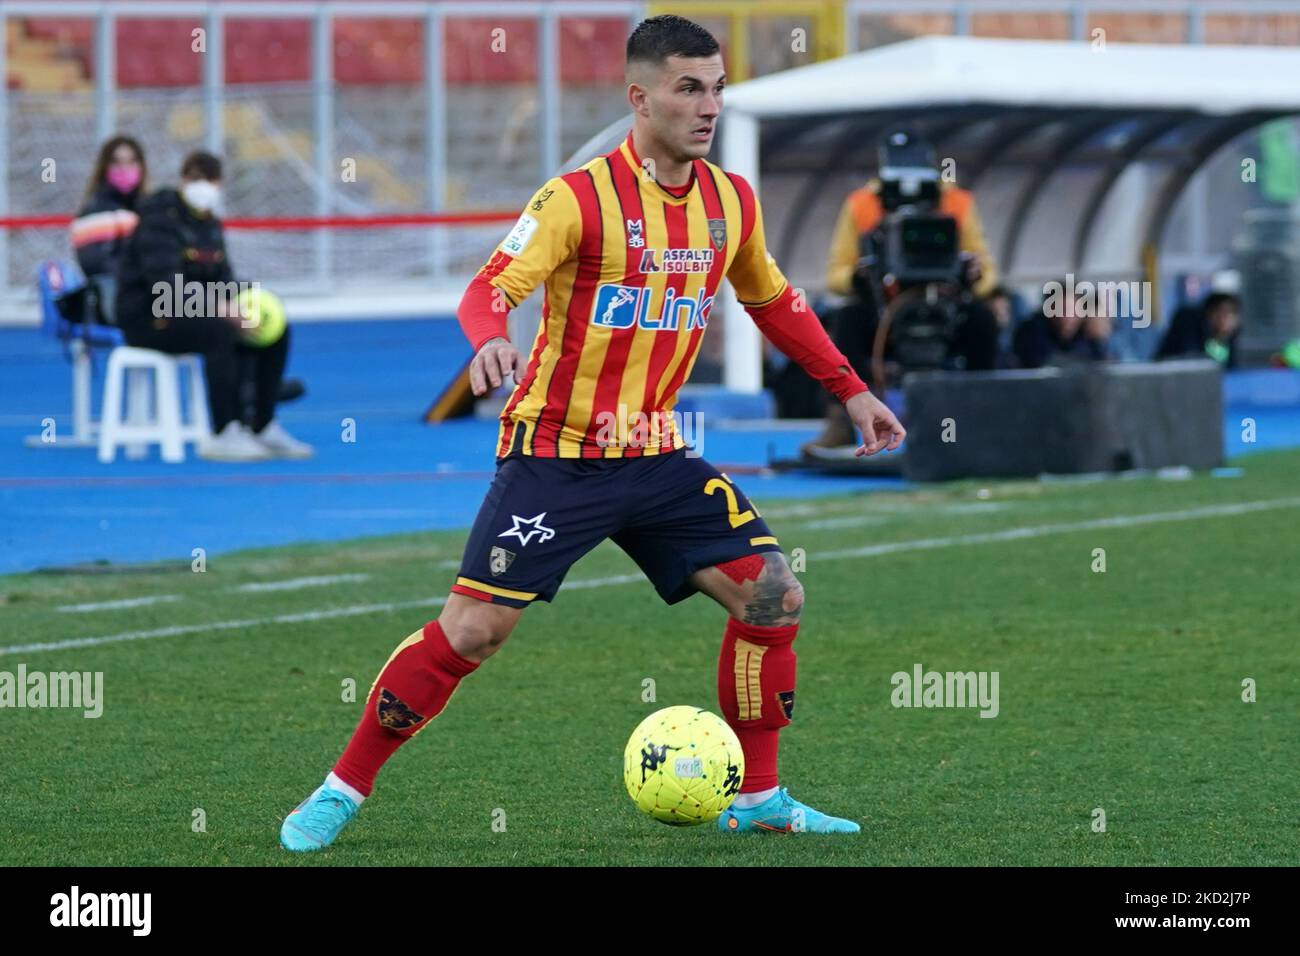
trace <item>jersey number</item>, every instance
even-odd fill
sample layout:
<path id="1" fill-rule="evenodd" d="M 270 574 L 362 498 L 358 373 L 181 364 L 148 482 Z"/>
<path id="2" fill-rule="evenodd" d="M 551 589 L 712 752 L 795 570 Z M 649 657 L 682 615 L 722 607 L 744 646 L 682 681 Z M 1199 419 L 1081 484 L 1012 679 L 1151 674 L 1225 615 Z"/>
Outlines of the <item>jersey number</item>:
<path id="1" fill-rule="evenodd" d="M 728 518 L 731 528 L 735 529 L 753 520 L 757 516 L 757 509 L 751 508 L 742 512 L 738 511 L 738 504 L 735 493 L 728 480 L 715 478 L 709 480 L 704 487 L 704 493 L 710 495 L 721 489 L 726 499 L 728 510 Z"/>

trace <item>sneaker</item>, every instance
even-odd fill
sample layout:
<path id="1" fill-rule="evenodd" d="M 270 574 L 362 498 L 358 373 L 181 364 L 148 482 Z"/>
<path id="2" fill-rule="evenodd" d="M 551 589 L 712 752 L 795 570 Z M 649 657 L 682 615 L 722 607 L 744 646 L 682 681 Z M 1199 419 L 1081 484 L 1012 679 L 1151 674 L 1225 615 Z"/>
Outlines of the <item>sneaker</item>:
<path id="1" fill-rule="evenodd" d="M 718 818 L 718 828 L 724 832 L 857 833 L 861 827 L 855 822 L 845 819 L 832 817 L 791 798 L 785 788 L 779 788 L 778 792 L 763 803 L 751 808 L 741 809 L 732 806 Z"/>
<path id="2" fill-rule="evenodd" d="M 280 833 L 281 844 L 285 849 L 301 852 L 308 852 L 322 849 L 330 845 L 358 811 L 358 806 L 350 797 L 326 784 L 322 785 L 284 819 Z"/>
<path id="3" fill-rule="evenodd" d="M 252 437 L 257 441 L 274 457 L 300 459 L 312 457 L 314 450 L 311 446 L 292 437 L 277 420 L 273 420 L 259 432 L 252 433 Z"/>
<path id="4" fill-rule="evenodd" d="M 217 434 L 199 443 L 197 451 L 201 458 L 217 461 L 253 461 L 266 460 L 272 457 L 272 453 L 261 443 L 239 421 L 231 421 Z"/>

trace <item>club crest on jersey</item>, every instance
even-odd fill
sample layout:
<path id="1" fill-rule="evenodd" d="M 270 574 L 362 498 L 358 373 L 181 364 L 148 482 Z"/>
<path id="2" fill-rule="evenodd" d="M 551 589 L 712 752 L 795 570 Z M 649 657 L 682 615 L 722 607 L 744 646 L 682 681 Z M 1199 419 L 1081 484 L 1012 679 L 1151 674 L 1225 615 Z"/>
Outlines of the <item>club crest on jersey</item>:
<path id="1" fill-rule="evenodd" d="M 605 284 L 598 287 L 589 320 L 592 327 L 617 329 L 634 327 L 652 331 L 675 331 L 682 327 L 688 330 L 705 327 L 714 298 L 703 289 L 699 290 L 694 298 L 679 296 L 671 288 L 665 289 L 663 302 L 657 316 L 651 317 L 651 301 L 656 292 L 652 289 L 614 284 Z"/>
<path id="2" fill-rule="evenodd" d="M 718 219 L 707 219 L 707 225 L 709 234 L 715 249 L 720 251 L 725 244 L 727 239 L 727 222 L 725 218 Z"/>
<path id="3" fill-rule="evenodd" d="M 707 248 L 696 248 L 645 249 L 641 257 L 639 271 L 644 274 L 663 272 L 671 274 L 694 273 L 706 273 L 712 268 L 714 257 L 714 250 Z"/>
<path id="4" fill-rule="evenodd" d="M 493 576 L 498 576 L 504 573 L 508 569 L 517 555 L 499 546 L 492 546 L 490 553 L 490 558 L 489 562 L 490 570 Z"/>
<path id="5" fill-rule="evenodd" d="M 626 219 L 627 242 L 630 248 L 643 248 L 645 243 L 644 234 L 643 220 L 637 219 Z"/>
<path id="6" fill-rule="evenodd" d="M 543 512 L 531 518 L 522 518 L 517 515 L 512 515 L 512 527 L 504 532 L 500 533 L 498 537 L 516 536 L 520 541 L 522 546 L 526 546 L 536 534 L 540 543 L 545 543 L 555 536 L 554 530 L 541 524 L 547 513 Z"/>

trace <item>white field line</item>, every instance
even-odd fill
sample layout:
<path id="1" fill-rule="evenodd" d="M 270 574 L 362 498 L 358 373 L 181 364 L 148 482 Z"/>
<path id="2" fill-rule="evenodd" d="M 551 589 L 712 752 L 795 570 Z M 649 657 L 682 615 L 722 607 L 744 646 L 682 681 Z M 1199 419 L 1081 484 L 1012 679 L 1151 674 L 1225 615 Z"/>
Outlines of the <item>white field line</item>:
<path id="1" fill-rule="evenodd" d="M 1092 530 L 1128 528 L 1152 524 L 1231 516 L 1273 510 L 1300 507 L 1300 498 L 1285 498 L 1226 505 L 1216 505 L 1170 512 L 1147 513 L 1073 522 L 1013 528 L 1001 531 L 936 538 L 918 539 L 818 553 L 819 558 L 871 557 L 909 551 L 929 550 L 959 545 L 993 543 Z M 289 624 L 392 611 L 416 607 L 437 607 L 445 603 L 445 597 L 345 607 L 259 618 L 174 626 L 152 630 L 51 642 L 0 647 L 0 656 L 83 647 L 214 631 L 230 630 L 274 624 Z M 640 573 L 566 582 L 564 589 L 592 588 L 642 581 Z"/>
<path id="2" fill-rule="evenodd" d="M 327 576 L 308 577 L 271 582 L 257 582 L 241 585 L 233 590 L 241 592 L 267 592 L 296 590 L 339 583 L 360 582 L 369 580 L 370 574 L 351 573 Z M 182 600 L 180 595 L 164 594 L 125 599 L 57 606 L 55 610 L 62 613 L 86 613 L 111 610 L 129 609 Z"/>
<path id="3" fill-rule="evenodd" d="M 290 624 L 325 620 L 420 607 L 441 607 L 446 601 L 445 596 L 404 601 L 352 606 L 279 615 L 263 618 L 210 622 L 188 625 L 178 625 L 150 630 L 126 632 L 113 635 L 0 647 L 0 656 L 77 648 L 217 631 L 232 630 L 271 624 Z M 566 582 L 561 590 L 598 587 L 629 583 L 644 580 L 640 573 Z"/>
<path id="4" fill-rule="evenodd" d="M 848 514 L 789 524 L 784 524 L 785 528 L 810 530 L 851 528 L 882 524 L 899 515 L 879 511 L 866 514 Z M 1012 507 L 1007 503 L 969 502 L 935 506 L 925 510 L 931 514 L 956 514 L 960 515 L 993 513 Z M 918 512 L 908 511 L 905 516 L 912 517 Z"/>
<path id="5" fill-rule="evenodd" d="M 107 636 L 72 639 L 52 642 L 0 647 L 0 656 L 24 653 L 85 647 L 132 641 L 245 628 L 268 624 L 287 624 L 383 612 L 417 606 L 439 606 L 445 602 L 445 598 L 355 606 L 274 616 L 265 618 L 219 621 L 188 625 L 179 625 L 150 630 L 127 632 Z"/>
<path id="6" fill-rule="evenodd" d="M 297 590 L 334 584 L 362 582 L 370 579 L 370 575 L 365 573 L 347 573 L 334 575 L 305 577 L 267 582 L 254 582 L 241 585 L 235 590 L 242 592 L 267 592 Z"/>
<path id="7" fill-rule="evenodd" d="M 1151 524 L 1230 516 L 1277 509 L 1300 507 L 1300 498 L 1288 498 L 1224 505 L 1207 506 L 1181 511 L 1120 516 L 1075 522 L 1032 526 L 947 537 L 911 540 L 817 553 L 818 559 L 868 557 L 911 551 L 928 550 L 958 545 L 994 543 L 1033 538 L 1080 531 L 1127 528 Z"/>
<path id="8" fill-rule="evenodd" d="M 839 509 L 818 503 L 800 503 L 792 505 L 764 508 L 763 517 L 772 518 L 803 517 L 821 515 L 829 513 L 836 513 Z"/>
<path id="9" fill-rule="evenodd" d="M 879 514 L 868 514 L 819 519 L 810 521 L 787 523 L 783 524 L 783 529 L 816 530 L 861 527 L 883 524 L 890 520 L 889 515 Z"/>
<path id="10" fill-rule="evenodd" d="M 100 602 L 56 606 L 55 611 L 66 613 L 85 613 L 104 610 L 111 610 L 133 608 L 181 600 L 179 595 L 166 594 Z"/>

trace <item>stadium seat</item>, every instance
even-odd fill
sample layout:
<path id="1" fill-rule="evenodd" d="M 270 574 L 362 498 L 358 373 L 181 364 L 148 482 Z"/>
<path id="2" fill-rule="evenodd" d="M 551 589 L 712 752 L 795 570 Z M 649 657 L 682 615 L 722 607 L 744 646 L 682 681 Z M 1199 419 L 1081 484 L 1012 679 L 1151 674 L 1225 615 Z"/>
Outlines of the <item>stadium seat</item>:
<path id="1" fill-rule="evenodd" d="M 185 461 L 185 443 L 206 441 L 211 431 L 200 356 L 192 354 L 174 356 L 148 349 L 120 345 L 109 355 L 99 436 L 98 458 L 102 463 L 112 463 L 119 446 L 125 446 L 128 459 L 145 456 L 149 444 L 159 444 L 162 460 L 171 464 Z M 182 415 L 180 372 L 183 368 L 188 371 L 189 416 Z M 124 396 L 126 400 L 125 415 L 122 408 Z"/>

